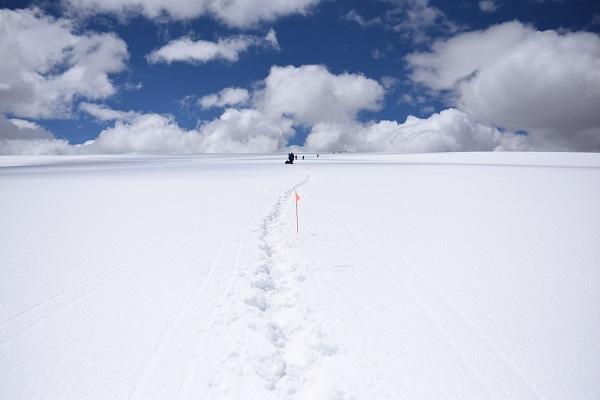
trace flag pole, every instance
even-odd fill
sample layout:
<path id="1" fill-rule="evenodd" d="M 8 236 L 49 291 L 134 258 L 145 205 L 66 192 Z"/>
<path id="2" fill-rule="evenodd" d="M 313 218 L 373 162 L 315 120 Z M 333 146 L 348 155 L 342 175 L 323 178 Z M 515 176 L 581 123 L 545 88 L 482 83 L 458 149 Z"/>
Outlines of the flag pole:
<path id="1" fill-rule="evenodd" d="M 299 230 L 298 213 L 298 203 L 299 197 L 296 191 L 295 193 L 295 197 L 296 215 L 296 220 L 297 230 L 297 234 L 299 234 Z"/>

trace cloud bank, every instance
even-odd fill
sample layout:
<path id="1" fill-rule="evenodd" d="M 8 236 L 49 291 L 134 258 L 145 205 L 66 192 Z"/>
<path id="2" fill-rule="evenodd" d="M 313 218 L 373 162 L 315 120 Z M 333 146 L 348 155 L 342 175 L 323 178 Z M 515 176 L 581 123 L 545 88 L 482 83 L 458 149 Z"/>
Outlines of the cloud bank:
<path id="1" fill-rule="evenodd" d="M 407 59 L 412 69 L 412 80 L 430 89 L 450 92 L 454 105 L 482 123 L 514 131 L 519 130 L 528 131 L 534 149 L 594 151 L 600 151 L 600 43 L 600 36 L 586 32 L 573 32 L 539 31 L 518 22 L 509 22 L 484 30 L 460 34 L 448 40 L 436 42 L 428 52 L 411 54 Z"/>
<path id="2" fill-rule="evenodd" d="M 407 58 L 412 82 L 447 99 L 451 107 L 425 118 L 409 116 L 404 122 L 372 119 L 385 100 L 386 92 L 392 86 L 360 74 L 348 72 L 334 73 L 321 65 L 273 66 L 265 78 L 253 83 L 252 89 L 229 87 L 199 99 L 198 104 L 203 109 L 222 108 L 220 116 L 212 120 L 199 122 L 194 129 L 182 128 L 173 116 L 144 112 L 115 110 L 99 103 L 117 91 L 109 75 L 123 70 L 128 56 L 126 45 L 116 35 L 77 31 L 69 20 L 48 17 L 35 10 L 0 10 L 0 45 L 14 55 L 0 59 L 0 154 L 154 153 L 257 152 L 285 151 L 292 138 L 302 132 L 306 135 L 304 150 L 323 151 L 333 150 L 412 152 L 493 150 L 566 150 L 600 151 L 600 36 L 585 32 L 539 31 L 518 22 L 509 22 L 478 31 L 466 32 L 433 43 L 427 51 L 410 54 Z M 73 109 L 102 121 L 115 121 L 93 140 L 81 145 L 71 145 L 28 119 L 73 117 Z M 243 40 L 245 44 L 229 53 L 224 49 L 203 54 L 197 40 L 185 51 L 165 52 L 155 56 L 166 62 L 181 60 L 199 62 L 217 57 L 235 60 L 247 45 L 277 45 L 274 31 L 263 37 L 241 35 L 222 40 Z M 156 51 L 169 48 L 174 42 Z"/>
<path id="3" fill-rule="evenodd" d="M 73 99 L 82 98 L 95 100 L 105 98 L 114 94 L 117 90 L 108 75 L 124 70 L 128 55 L 126 43 L 112 33 L 89 33 L 79 34 L 71 21 L 61 18 L 57 19 L 44 15 L 37 9 L 14 10 L 0 9 L 0 47 L 3 55 L 0 59 L 0 112 L 27 118 L 64 118 L 70 116 Z"/>
<path id="4" fill-rule="evenodd" d="M 127 44 L 112 33 L 81 33 L 71 20 L 60 18 L 55 18 L 45 15 L 37 9 L 8 10 L 0 8 L 0 47 L 3 55 L 0 59 L 0 154 L 64 154 L 73 152 L 75 148 L 66 141 L 54 138 L 53 134 L 34 123 L 24 119 L 69 118 L 73 117 L 73 105 L 78 99 L 97 100 L 104 99 L 116 93 L 117 89 L 109 76 L 124 70 L 128 57 Z M 13 115 L 10 119 L 5 115 Z"/>
<path id="5" fill-rule="evenodd" d="M 314 151 L 344 150 L 368 152 L 435 152 L 468 151 L 517 150 L 526 150 L 528 145 L 524 137 L 511 134 L 502 133 L 496 129 L 479 123 L 460 110 L 454 109 L 448 109 L 424 119 L 410 116 L 402 123 L 395 121 L 382 121 L 363 124 L 355 122 L 348 124 L 333 124 L 323 123 L 315 125 L 307 138 L 305 147 Z"/>
<path id="6" fill-rule="evenodd" d="M 101 120 L 115 120 L 114 126 L 104 129 L 97 138 L 82 145 L 71 146 L 59 140 L 52 148 L 47 141 L 52 141 L 51 136 L 43 142 L 31 142 L 31 147 L 5 147 L 14 153 L 40 152 L 85 154 L 94 153 L 167 153 L 182 154 L 236 152 L 270 152 L 285 151 L 297 128 L 302 127 L 309 130 L 304 147 L 306 151 L 327 151 L 332 150 L 417 152 L 514 149 L 524 147 L 523 140 L 477 122 L 460 110 L 449 109 L 425 119 L 410 117 L 403 123 L 392 121 L 376 121 L 362 122 L 358 120 L 358 113 L 378 110 L 386 92 L 379 82 L 359 74 L 346 73 L 334 74 L 321 65 L 272 67 L 270 73 L 251 93 L 239 88 L 227 88 L 220 92 L 201 99 L 205 106 L 238 106 L 226 108 L 218 118 L 204 122 L 194 129 L 181 128 L 172 116 L 149 113 L 123 112 L 93 103 L 81 103 L 81 110 Z M 36 143 L 40 146 L 39 150 L 32 148 Z"/>
<path id="7" fill-rule="evenodd" d="M 48 131 L 36 124 L 29 121 L 18 119 L 8 119 L 0 114 L 0 155 L 26 154 L 31 155 L 56 154 L 68 154 L 73 152 L 73 148 L 67 141 L 63 140 L 55 139 L 51 132 Z"/>
<path id="8" fill-rule="evenodd" d="M 140 114 L 130 121 L 117 121 L 115 125 L 102 131 L 97 138 L 72 149 L 78 153 L 109 153 L 182 154 L 215 153 L 275 152 L 285 148 L 287 141 L 293 134 L 292 121 L 284 118 L 276 120 L 268 120 L 261 113 L 251 109 L 227 109 L 219 118 L 201 125 L 197 129 L 187 130 L 179 126 L 172 117 L 156 114 Z"/>
<path id="9" fill-rule="evenodd" d="M 273 67 L 268 75 L 252 93 L 240 88 L 227 88 L 218 93 L 204 97 L 200 101 L 205 107 L 243 105 L 242 108 L 228 108 L 215 120 L 204 122 L 197 129 L 189 130 L 181 128 L 172 117 L 153 114 L 138 115 L 130 121 L 120 120 L 113 127 L 103 130 L 98 138 L 78 148 L 78 152 L 123 153 L 186 153 L 245 152 L 273 152 L 286 150 L 289 139 L 296 134 L 296 128 L 301 126 L 309 129 L 304 149 L 312 151 L 345 150 L 358 151 L 388 151 L 411 152 L 518 149 L 526 147 L 526 141 L 521 137 L 504 133 L 475 121 L 462 111 L 449 109 L 425 119 L 409 116 L 405 122 L 381 121 L 360 122 L 357 117 L 360 112 L 378 110 L 386 92 L 379 82 L 359 74 L 344 73 L 335 75 L 321 65 L 299 66 Z"/>

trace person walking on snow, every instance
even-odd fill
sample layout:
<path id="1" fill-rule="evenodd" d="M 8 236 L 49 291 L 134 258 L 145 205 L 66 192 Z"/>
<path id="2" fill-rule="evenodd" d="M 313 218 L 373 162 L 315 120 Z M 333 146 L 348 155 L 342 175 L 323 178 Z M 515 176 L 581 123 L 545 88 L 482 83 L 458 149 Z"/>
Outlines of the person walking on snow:
<path id="1" fill-rule="evenodd" d="M 294 158 L 295 158 L 293 153 L 288 153 L 288 160 L 284 163 L 287 164 L 293 164 L 294 160 Z"/>

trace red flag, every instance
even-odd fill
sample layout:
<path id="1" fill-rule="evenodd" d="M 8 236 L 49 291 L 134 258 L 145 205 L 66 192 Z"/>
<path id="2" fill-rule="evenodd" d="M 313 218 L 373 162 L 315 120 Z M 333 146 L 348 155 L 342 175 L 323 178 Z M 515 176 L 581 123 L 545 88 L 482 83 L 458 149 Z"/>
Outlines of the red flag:
<path id="1" fill-rule="evenodd" d="M 297 192 L 295 192 L 295 198 L 296 204 L 300 199 L 301 197 L 299 196 Z"/>

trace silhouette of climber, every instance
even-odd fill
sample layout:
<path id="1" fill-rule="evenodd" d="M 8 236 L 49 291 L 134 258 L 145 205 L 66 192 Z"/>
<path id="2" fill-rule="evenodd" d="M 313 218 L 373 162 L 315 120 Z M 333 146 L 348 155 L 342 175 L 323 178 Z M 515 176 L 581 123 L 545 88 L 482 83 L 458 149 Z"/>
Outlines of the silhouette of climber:
<path id="1" fill-rule="evenodd" d="M 295 158 L 293 153 L 288 153 L 288 160 L 284 163 L 287 164 L 293 164 L 294 158 Z"/>

